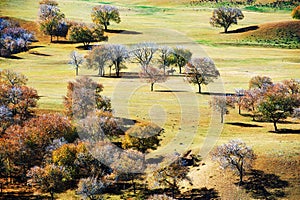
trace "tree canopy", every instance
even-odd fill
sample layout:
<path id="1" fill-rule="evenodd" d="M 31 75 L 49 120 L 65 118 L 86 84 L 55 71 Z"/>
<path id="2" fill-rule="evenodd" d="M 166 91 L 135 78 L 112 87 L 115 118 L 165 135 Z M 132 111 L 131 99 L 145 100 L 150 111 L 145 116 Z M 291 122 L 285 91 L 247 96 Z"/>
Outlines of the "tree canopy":
<path id="1" fill-rule="evenodd" d="M 241 20 L 245 17 L 244 16 L 241 10 L 237 8 L 225 7 L 222 7 L 215 9 L 212 14 L 212 16 L 210 19 L 210 24 L 213 26 L 218 27 L 222 27 L 224 28 L 224 32 L 226 33 L 228 32 L 228 28 L 233 24 L 237 24 L 238 23 L 237 20 Z"/>
<path id="2" fill-rule="evenodd" d="M 121 21 L 119 11 L 115 6 L 107 5 L 99 5 L 94 7 L 91 14 L 92 20 L 95 24 L 102 25 L 104 26 L 104 30 L 107 31 L 107 27 L 110 25 L 110 21 L 115 21 L 113 22 L 120 23 Z"/>
<path id="3" fill-rule="evenodd" d="M 201 86 L 202 84 L 207 85 L 212 82 L 220 76 L 220 74 L 213 61 L 213 60 L 207 57 L 202 57 L 204 58 L 194 58 L 189 62 L 187 64 L 185 68 L 185 77 L 188 82 L 194 84 L 198 85 L 198 92 L 201 93 Z"/>

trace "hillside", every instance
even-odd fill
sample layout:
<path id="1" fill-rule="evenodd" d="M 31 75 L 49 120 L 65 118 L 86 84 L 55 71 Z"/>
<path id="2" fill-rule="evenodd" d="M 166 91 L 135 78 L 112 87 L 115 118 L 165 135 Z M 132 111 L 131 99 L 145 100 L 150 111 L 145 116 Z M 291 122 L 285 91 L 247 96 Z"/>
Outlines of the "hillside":
<path id="1" fill-rule="evenodd" d="M 241 37 L 243 40 L 252 43 L 256 43 L 264 45 L 273 46 L 285 47 L 292 48 L 298 48 L 300 45 L 300 20 L 292 20 L 294 21 L 289 21 L 275 22 L 263 24 L 257 26 L 253 26 L 244 28 L 245 29 L 251 29 L 251 27 L 256 30 L 251 30 L 243 33 Z"/>

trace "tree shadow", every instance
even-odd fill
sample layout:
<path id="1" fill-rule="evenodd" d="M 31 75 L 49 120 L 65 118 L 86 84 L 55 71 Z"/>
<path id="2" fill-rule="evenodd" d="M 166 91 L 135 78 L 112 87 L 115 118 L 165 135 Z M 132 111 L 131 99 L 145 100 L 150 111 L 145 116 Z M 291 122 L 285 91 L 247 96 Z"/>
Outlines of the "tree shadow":
<path id="1" fill-rule="evenodd" d="M 185 90 L 155 90 L 155 92 L 169 93 L 174 93 L 172 92 L 176 93 L 175 92 L 177 93 L 184 92 L 189 92 Z"/>
<path id="2" fill-rule="evenodd" d="M 199 94 L 205 95 L 220 96 L 232 96 L 236 94 L 234 93 L 224 93 L 210 92 L 202 92 Z"/>
<path id="3" fill-rule="evenodd" d="M 250 31 L 256 30 L 260 27 L 258 26 L 249 26 L 247 27 L 241 28 L 234 30 L 228 31 L 227 34 L 238 33 L 242 33 Z"/>
<path id="4" fill-rule="evenodd" d="M 184 200 L 182 199 L 201 200 L 207 200 L 219 198 L 218 192 L 213 188 L 209 189 L 208 189 L 205 187 L 198 189 L 193 189 L 189 191 L 184 192 L 180 198 L 178 198 Z"/>
<path id="5" fill-rule="evenodd" d="M 246 123 L 240 122 L 226 122 L 226 124 L 233 125 L 233 126 L 248 127 L 254 127 L 252 128 L 257 127 L 264 127 L 259 125 Z"/>
<path id="6" fill-rule="evenodd" d="M 43 196 L 35 195 L 31 192 L 9 192 L 5 193 L 2 193 L 0 196 L 0 200 L 31 200 L 37 200 L 35 199 L 44 200 L 50 200 L 51 198 L 47 196 Z"/>
<path id="7" fill-rule="evenodd" d="M 141 34 L 143 33 L 135 31 L 123 30 L 108 30 L 105 32 L 110 33 L 116 33 L 121 34 L 136 35 Z"/>
<path id="8" fill-rule="evenodd" d="M 4 58 L 16 60 L 22 60 L 23 58 L 13 55 L 12 55 L 8 57 L 4 57 Z"/>
<path id="9" fill-rule="evenodd" d="M 66 40 L 59 40 L 57 41 L 53 41 L 50 43 L 57 44 L 74 44 L 77 42 Z"/>
<path id="10" fill-rule="evenodd" d="M 29 46 L 28 49 L 29 50 L 37 48 L 41 48 L 46 46 L 39 45 L 35 45 L 33 46 Z"/>
<path id="11" fill-rule="evenodd" d="M 300 134 L 300 129 L 279 129 L 276 131 L 269 131 L 270 133 L 285 134 Z"/>
<path id="12" fill-rule="evenodd" d="M 284 180 L 281 180 L 280 177 L 274 174 L 267 174 L 264 172 L 260 170 L 252 170 L 249 174 L 250 177 L 248 178 L 247 182 L 244 183 L 243 188 L 248 192 L 250 192 L 253 198 L 264 199 L 274 199 L 281 198 L 286 196 L 284 189 L 289 186 L 288 182 Z"/>
<path id="13" fill-rule="evenodd" d="M 39 56 L 51 56 L 51 55 L 38 52 L 39 51 L 30 51 L 29 54 L 31 54 Z"/>

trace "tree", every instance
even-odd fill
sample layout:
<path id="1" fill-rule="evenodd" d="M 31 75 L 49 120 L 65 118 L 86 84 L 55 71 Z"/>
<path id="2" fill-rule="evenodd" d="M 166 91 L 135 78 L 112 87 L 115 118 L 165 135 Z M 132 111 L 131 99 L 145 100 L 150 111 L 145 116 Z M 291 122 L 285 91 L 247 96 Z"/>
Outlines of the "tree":
<path id="1" fill-rule="evenodd" d="M 30 43 L 34 40 L 34 34 L 31 32 L 21 27 L 20 27 L 18 23 L 11 20 L 1 19 L 0 20 L 0 56 L 7 57 L 11 56 L 11 54 L 17 53 L 28 50 L 28 47 Z"/>
<path id="2" fill-rule="evenodd" d="M 126 132 L 123 140 L 122 141 L 122 147 L 126 149 L 131 148 L 135 149 L 143 153 L 144 153 L 149 149 L 154 149 L 158 146 L 160 141 L 159 136 L 163 130 L 163 129 L 158 126 L 154 124 L 148 123 L 140 123 L 127 130 Z"/>
<path id="3" fill-rule="evenodd" d="M 294 108 L 298 107 L 300 104 L 299 102 L 300 98 L 299 94 L 297 95 L 291 95 L 288 90 L 284 85 L 278 83 L 268 87 L 261 101 L 258 106 L 258 110 L 262 115 L 263 119 L 273 122 L 275 132 L 277 132 L 278 131 L 277 124 L 280 120 L 285 119 L 289 116 L 291 116 L 294 110 Z"/>
<path id="4" fill-rule="evenodd" d="M 67 93 L 65 97 L 64 98 L 64 103 L 66 115 L 72 118 L 75 117 L 78 119 L 82 119 L 86 117 L 90 112 L 94 112 L 96 109 L 101 110 L 106 110 L 106 108 L 100 106 L 104 105 L 105 106 L 107 104 L 101 104 L 100 101 L 104 99 L 103 98 L 100 94 L 103 90 L 103 85 L 95 82 L 90 78 L 84 76 L 84 77 L 77 78 L 74 82 L 69 82 L 67 88 Z"/>
<path id="5" fill-rule="evenodd" d="M 85 199 L 95 200 L 98 199 L 97 196 L 101 195 L 107 186 L 102 180 L 95 177 L 90 177 L 86 178 L 81 178 L 77 186 L 78 187 L 76 193 L 80 195 Z"/>
<path id="6" fill-rule="evenodd" d="M 182 71 L 182 67 L 184 67 L 190 60 L 192 56 L 192 52 L 189 50 L 183 47 L 177 47 L 173 49 L 173 55 L 170 59 L 171 64 L 175 64 L 179 68 L 179 72 L 181 75 Z"/>
<path id="7" fill-rule="evenodd" d="M 105 67 L 107 64 L 110 58 L 108 57 L 110 56 L 108 52 L 106 47 L 103 45 L 99 45 L 101 46 L 97 46 L 93 47 L 86 57 L 86 67 L 89 69 L 93 69 L 98 70 L 98 76 L 105 76 Z"/>
<path id="8" fill-rule="evenodd" d="M 48 192 L 50 193 L 51 197 L 52 200 L 54 200 L 54 193 L 64 191 L 67 187 L 68 184 L 66 184 L 70 179 L 70 175 L 68 171 L 63 167 L 59 167 L 53 164 L 49 164 L 44 167 L 40 167 L 36 166 L 32 168 L 31 169 L 27 174 L 28 177 L 30 177 L 29 183 L 33 183 L 39 185 L 43 191 Z"/>
<path id="9" fill-rule="evenodd" d="M 171 155 L 165 158 L 163 162 L 161 163 L 164 165 L 168 162 L 167 166 L 154 166 L 154 169 L 152 174 L 150 175 L 154 178 L 154 182 L 155 186 L 157 184 L 163 187 L 171 189 L 172 193 L 172 197 L 175 198 L 175 193 L 178 192 L 179 188 L 179 183 L 184 180 L 191 182 L 190 178 L 188 176 L 189 170 L 188 166 L 184 165 L 184 163 L 181 158 L 176 152 L 175 155 Z"/>
<path id="10" fill-rule="evenodd" d="M 88 49 L 90 43 L 94 41 L 95 41 L 93 33 L 93 30 L 85 24 L 81 23 L 79 24 L 75 24 L 71 26 L 70 31 L 69 37 L 71 41 L 83 43 L 84 48 L 87 49 Z"/>
<path id="11" fill-rule="evenodd" d="M 225 170 L 225 169 L 229 168 L 235 172 L 239 175 L 239 184 L 240 186 L 243 182 L 243 175 L 245 174 L 245 170 L 247 169 L 251 169 L 254 160 L 255 160 L 256 156 L 253 151 L 251 147 L 247 146 L 242 140 L 238 139 L 233 139 L 235 140 L 230 140 L 229 143 L 218 146 L 213 152 L 212 154 L 214 159 L 218 161 L 220 165 L 221 169 Z"/>
<path id="12" fill-rule="evenodd" d="M 226 33 L 228 32 L 228 28 L 233 24 L 237 24 L 237 19 L 241 20 L 245 17 L 244 16 L 241 10 L 237 8 L 224 7 L 220 7 L 220 8 L 214 10 L 211 18 L 210 19 L 210 24 L 213 26 L 218 27 L 222 27 L 224 28 L 224 32 Z"/>
<path id="13" fill-rule="evenodd" d="M 82 55 L 75 51 L 72 51 L 70 55 L 70 59 L 69 64 L 73 65 L 76 71 L 76 76 L 78 76 L 78 71 L 80 66 L 84 61 L 84 59 Z"/>
<path id="14" fill-rule="evenodd" d="M 156 43 L 146 42 L 142 42 L 144 43 L 135 44 L 130 52 L 130 56 L 133 62 L 139 63 L 141 67 L 149 65 L 151 63 L 155 53 L 158 49 L 157 45 Z"/>
<path id="15" fill-rule="evenodd" d="M 92 20 L 95 24 L 102 25 L 104 26 L 104 30 L 107 31 L 107 27 L 110 25 L 110 21 L 115 21 L 113 22 L 120 23 L 121 21 L 119 11 L 116 7 L 109 5 L 100 5 L 94 7 L 91 14 Z"/>
<path id="16" fill-rule="evenodd" d="M 108 59 L 111 62 L 109 66 L 111 66 L 113 65 L 116 72 L 116 76 L 119 77 L 121 69 L 123 69 L 127 67 L 123 64 L 129 56 L 127 48 L 123 45 L 117 44 L 109 44 L 111 45 L 106 45 L 105 48 L 107 49 Z M 111 75 L 111 71 L 110 72 L 110 77 Z M 111 67 L 109 68 L 111 69 Z"/>
<path id="17" fill-rule="evenodd" d="M 150 91 L 151 89 L 151 93 L 154 89 L 154 84 L 157 83 L 161 83 L 166 81 L 168 76 L 164 75 L 163 71 L 160 70 L 154 67 L 150 66 L 143 66 L 139 74 L 140 78 L 142 79 L 146 82 L 151 84 Z"/>
<path id="18" fill-rule="evenodd" d="M 293 9 L 291 14 L 294 19 L 300 19 L 300 6 L 298 6 Z"/>
<path id="19" fill-rule="evenodd" d="M 289 80 L 284 80 L 283 83 L 287 88 L 289 91 L 289 93 L 294 94 L 299 94 L 300 92 L 300 82 L 299 80 L 291 79 Z"/>
<path id="20" fill-rule="evenodd" d="M 10 113 L 10 119 L 12 123 L 20 123 L 25 120 L 33 116 L 34 111 L 33 110 L 37 105 L 37 101 L 39 97 L 36 90 L 27 86 L 26 87 L 27 78 L 23 75 L 14 72 L 9 70 L 3 70 L 0 74 L 0 106 L 3 106 L 3 108 L 8 109 L 8 113 Z M 8 116 L 6 113 L 5 115 L 7 118 Z"/>
<path id="21" fill-rule="evenodd" d="M 201 86 L 202 84 L 207 85 L 212 82 L 220 76 L 220 74 L 216 67 L 214 63 L 211 59 L 207 57 L 202 57 L 204 58 L 195 58 L 188 62 L 185 68 L 185 74 L 186 80 L 190 83 L 199 85 L 198 86 L 198 92 L 201 93 Z"/>
<path id="22" fill-rule="evenodd" d="M 160 68 L 163 68 L 164 74 L 165 76 L 166 74 L 166 68 L 170 66 L 172 61 L 171 61 L 173 53 L 173 49 L 167 46 L 160 46 L 158 49 L 159 53 L 159 57 L 158 62 L 159 62 L 161 66 Z"/>
<path id="23" fill-rule="evenodd" d="M 221 113 L 220 114 L 221 121 L 219 122 L 223 123 L 224 121 L 224 115 L 229 113 L 228 107 L 234 108 L 235 107 L 234 103 L 235 103 L 234 97 L 228 96 L 227 97 L 223 96 L 224 97 L 220 96 L 222 97 L 213 97 L 211 101 L 210 102 L 211 107 L 215 110 Z"/>
<path id="24" fill-rule="evenodd" d="M 245 90 L 243 89 L 235 89 L 235 92 L 236 102 L 238 106 L 238 112 L 241 116 L 242 101 L 242 98 L 245 94 Z"/>
<path id="25" fill-rule="evenodd" d="M 133 186 L 134 194 L 136 193 L 136 185 L 135 180 L 139 177 L 144 173 L 146 161 L 145 160 L 145 155 L 142 153 L 138 151 L 130 149 L 123 151 L 119 154 L 114 154 L 114 161 L 111 166 L 113 170 L 113 174 L 115 175 L 115 179 L 120 180 L 131 180 L 132 186 Z"/>
<path id="26" fill-rule="evenodd" d="M 256 77 L 252 77 L 249 82 L 249 89 L 257 88 L 262 89 L 263 89 L 268 86 L 273 84 L 272 79 L 270 77 L 264 76 L 254 76 Z"/>
<path id="27" fill-rule="evenodd" d="M 244 109 L 248 111 L 248 112 L 252 112 L 252 117 L 254 121 L 257 114 L 257 107 L 262 96 L 264 92 L 260 89 L 256 88 L 255 89 L 247 90 L 244 91 L 244 95 L 241 98 L 239 103 L 239 107 L 240 105 L 241 109 Z"/>
<path id="28" fill-rule="evenodd" d="M 51 1 L 45 0 L 47 1 L 42 1 L 40 2 L 39 15 L 41 29 L 46 35 L 50 35 L 50 39 L 51 43 L 52 41 L 53 36 L 58 35 L 59 31 L 65 24 L 64 20 L 65 16 L 60 10 L 58 7 L 58 3 L 55 1 L 49 0 Z"/>

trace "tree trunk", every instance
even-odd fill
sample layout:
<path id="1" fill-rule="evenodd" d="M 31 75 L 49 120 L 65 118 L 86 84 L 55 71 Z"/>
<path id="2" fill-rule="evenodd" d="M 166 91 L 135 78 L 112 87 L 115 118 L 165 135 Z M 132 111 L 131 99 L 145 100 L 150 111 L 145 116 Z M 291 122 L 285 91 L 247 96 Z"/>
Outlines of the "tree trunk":
<path id="1" fill-rule="evenodd" d="M 239 182 L 239 185 L 242 185 L 243 181 L 243 169 L 241 167 L 240 175 L 239 180 L 240 178 Z"/>
<path id="2" fill-rule="evenodd" d="M 54 200 L 54 193 L 52 189 L 50 190 L 51 200 Z"/>
<path id="3" fill-rule="evenodd" d="M 228 27 L 224 27 L 224 32 L 227 33 L 228 31 Z"/>
<path id="4" fill-rule="evenodd" d="M 239 104 L 238 109 L 239 115 L 241 115 L 241 106 Z"/>
<path id="5" fill-rule="evenodd" d="M 51 44 L 53 41 L 53 37 L 54 36 L 50 35 L 50 40 Z"/>
<path id="6" fill-rule="evenodd" d="M 225 122 L 224 121 L 224 114 L 223 109 L 220 113 L 221 117 L 221 123 Z"/>
<path id="7" fill-rule="evenodd" d="M 278 132 L 277 122 L 275 120 L 273 123 L 275 131 L 276 132 Z"/>
<path id="8" fill-rule="evenodd" d="M 179 72 L 181 75 L 182 71 L 181 66 L 179 64 Z"/>
<path id="9" fill-rule="evenodd" d="M 78 76 L 78 67 L 76 67 L 76 76 Z"/>
<path id="10" fill-rule="evenodd" d="M 198 91 L 201 95 L 202 90 L 201 92 L 201 85 L 202 84 L 198 83 Z"/>
<path id="11" fill-rule="evenodd" d="M 151 93 L 153 91 L 154 87 L 154 83 L 151 83 Z"/>
<path id="12" fill-rule="evenodd" d="M 108 30 L 107 27 L 107 22 L 104 22 L 104 30 L 107 31 Z"/>

